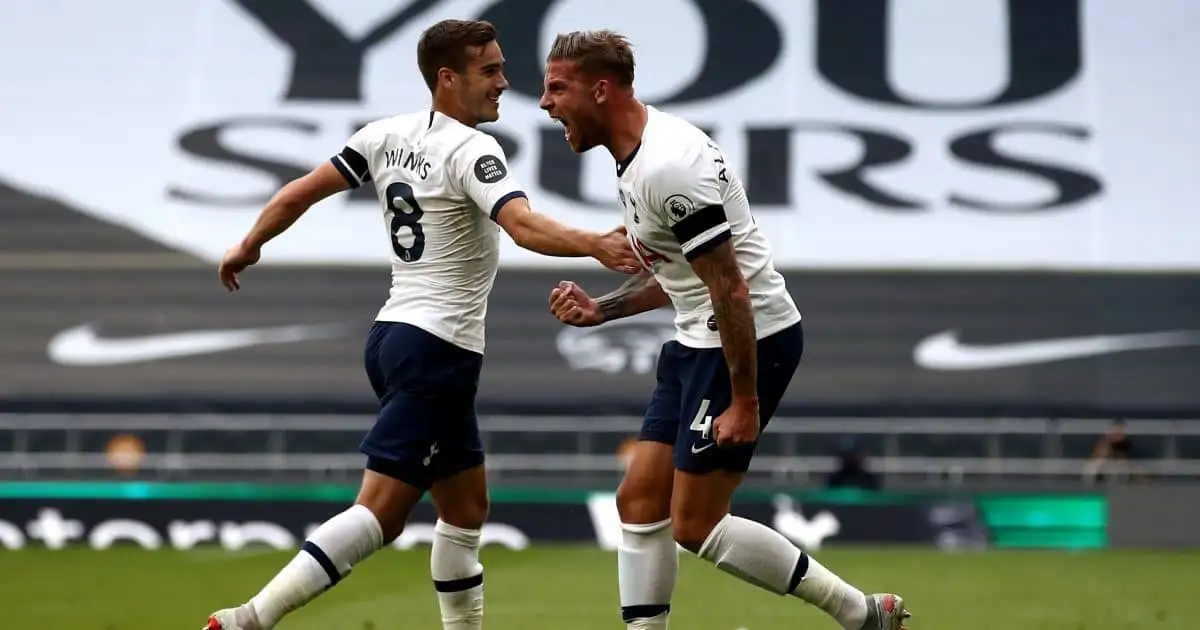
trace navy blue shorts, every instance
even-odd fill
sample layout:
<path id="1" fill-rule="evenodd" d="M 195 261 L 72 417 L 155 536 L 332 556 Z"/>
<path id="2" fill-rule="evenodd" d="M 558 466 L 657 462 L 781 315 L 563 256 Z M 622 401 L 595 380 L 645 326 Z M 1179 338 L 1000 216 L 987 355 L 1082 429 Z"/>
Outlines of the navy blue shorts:
<path id="1" fill-rule="evenodd" d="M 360 444 L 360 450 L 368 456 L 367 468 L 425 490 L 436 481 L 482 464 L 484 457 L 475 408 L 475 403 L 483 359 L 482 355 L 456 346 L 418 327 L 403 323 L 376 322 L 369 332 L 365 346 L 365 367 L 371 385 L 380 401 L 379 418 Z"/>
<path id="2" fill-rule="evenodd" d="M 732 397 L 728 366 L 721 348 L 691 348 L 672 340 L 663 345 L 657 364 L 657 384 L 644 418 L 640 439 L 674 445 L 674 465 L 677 470 L 698 474 L 719 470 L 741 473 L 748 470 L 756 443 L 719 447 L 714 442 L 712 421 L 730 406 Z M 802 325 L 798 323 L 757 342 L 757 381 L 761 427 L 764 431 L 786 391 L 801 360 L 804 343 Z"/>

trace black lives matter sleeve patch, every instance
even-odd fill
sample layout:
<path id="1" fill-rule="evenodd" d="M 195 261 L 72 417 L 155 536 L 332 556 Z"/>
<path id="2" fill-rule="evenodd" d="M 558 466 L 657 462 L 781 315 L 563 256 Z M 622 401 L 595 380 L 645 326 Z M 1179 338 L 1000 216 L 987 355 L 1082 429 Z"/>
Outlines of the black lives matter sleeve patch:
<path id="1" fill-rule="evenodd" d="M 493 183 L 504 179 L 507 175 L 507 170 L 504 164 L 498 157 L 491 155 L 484 155 L 477 159 L 474 166 L 474 174 L 479 181 L 485 184 Z"/>

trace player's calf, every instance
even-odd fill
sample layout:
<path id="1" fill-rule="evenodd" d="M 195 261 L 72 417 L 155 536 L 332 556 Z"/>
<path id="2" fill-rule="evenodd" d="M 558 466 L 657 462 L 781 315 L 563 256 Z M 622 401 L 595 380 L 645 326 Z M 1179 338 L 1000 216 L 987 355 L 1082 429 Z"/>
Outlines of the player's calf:
<path id="1" fill-rule="evenodd" d="M 288 613 L 299 608 L 338 583 L 350 572 L 351 568 L 382 546 L 384 542 L 384 532 L 377 517 L 365 506 L 356 504 L 322 524 L 305 540 L 299 553 L 256 595 L 241 608 L 215 612 L 207 626 L 212 630 L 267 630 L 273 628 Z"/>
<path id="2" fill-rule="evenodd" d="M 678 571 L 678 553 L 669 516 L 673 473 L 672 446 L 652 441 L 641 441 L 634 445 L 629 468 L 617 492 L 617 506 L 621 521 L 622 539 L 617 551 L 619 589 L 622 617 L 628 628 L 640 630 L 659 630 L 667 627 L 671 601 Z"/>
<path id="3" fill-rule="evenodd" d="M 305 540 L 299 553 L 250 601 L 237 608 L 218 611 L 210 617 L 207 627 L 211 630 L 268 630 L 275 627 L 284 616 L 302 606 L 337 584 L 348 575 L 353 567 L 400 534 L 411 510 L 423 492 L 418 488 L 368 469 L 355 504 L 326 521 Z"/>
<path id="4" fill-rule="evenodd" d="M 440 519 L 436 522 L 431 557 L 431 573 L 438 596 L 444 630 L 477 630 L 482 627 L 484 604 L 484 573 L 478 557 L 481 532 L 480 528 L 462 528 L 451 525 Z"/>
<path id="5" fill-rule="evenodd" d="M 793 595 L 817 607 L 837 620 L 845 630 L 899 630 L 902 611 L 881 614 L 875 605 L 881 600 L 864 594 L 835 575 L 770 527 L 729 513 L 730 500 L 741 479 L 741 474 L 718 471 L 702 474 L 677 471 L 672 508 L 676 541 L 723 571 L 778 595 Z"/>
<path id="6" fill-rule="evenodd" d="M 762 524 L 727 514 L 712 530 L 698 552 L 700 557 L 713 563 L 720 569 L 759 587 L 780 595 L 792 595 L 817 607 L 835 619 L 846 630 L 904 630 L 903 621 L 910 616 L 900 597 L 890 594 L 866 595 L 823 566 L 818 561 L 796 547 L 778 532 Z"/>
<path id="7" fill-rule="evenodd" d="M 668 519 L 656 523 L 642 524 L 622 523 L 622 540 L 618 548 L 618 576 L 622 618 L 630 629 L 666 629 L 668 620 L 671 600 L 676 583 L 678 568 L 678 551 L 672 535 L 672 522 Z"/>
<path id="8" fill-rule="evenodd" d="M 435 483 L 430 493 L 439 514 L 430 559 L 431 574 L 438 597 L 444 630 L 477 630 L 482 628 L 484 605 L 484 571 L 479 559 L 482 526 L 487 516 L 489 506 L 485 471 L 481 464 Z"/>

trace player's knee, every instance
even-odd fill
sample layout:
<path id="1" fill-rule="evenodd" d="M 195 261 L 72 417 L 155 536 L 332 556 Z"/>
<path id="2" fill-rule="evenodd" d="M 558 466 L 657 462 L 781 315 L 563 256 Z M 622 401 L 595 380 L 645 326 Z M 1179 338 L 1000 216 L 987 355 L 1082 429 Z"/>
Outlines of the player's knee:
<path id="1" fill-rule="evenodd" d="M 382 501 L 360 498 L 356 503 L 365 507 L 374 515 L 380 526 L 384 545 L 390 544 L 403 532 L 409 511 L 401 509 L 397 506 Z"/>
<path id="2" fill-rule="evenodd" d="M 643 440 L 633 446 L 629 468 L 616 493 L 617 508 L 622 522 L 642 524 L 661 522 L 669 517 L 674 474 L 671 445 Z"/>
<path id="3" fill-rule="evenodd" d="M 679 545 L 697 554 L 718 523 L 729 513 L 730 505 L 729 499 L 736 486 L 733 478 L 714 473 L 707 475 L 693 475 L 682 473 L 682 482 L 671 511 L 675 538 Z"/>
<path id="4" fill-rule="evenodd" d="M 468 530 L 476 530 L 481 529 L 489 514 L 490 507 L 486 474 L 481 458 L 477 464 L 473 458 L 461 460 L 464 464 L 460 471 L 457 466 L 451 469 L 459 471 L 434 481 L 430 491 L 435 507 L 441 520 L 455 527 Z"/>
<path id="5" fill-rule="evenodd" d="M 652 485 L 643 483 L 628 478 L 619 485 L 616 494 L 616 504 L 621 521 L 625 523 L 653 523 L 665 520 L 670 516 L 670 495 L 661 496 Z"/>
<path id="6" fill-rule="evenodd" d="M 474 530 L 481 529 L 489 514 L 490 508 L 490 503 L 487 493 L 477 496 L 465 496 L 453 502 L 439 507 L 439 518 L 448 524 L 463 529 Z"/>
<path id="7" fill-rule="evenodd" d="M 393 477 L 368 469 L 364 474 L 364 480 L 357 497 L 355 503 L 364 506 L 374 514 L 380 525 L 383 534 L 384 544 L 388 544 L 401 534 L 413 507 L 424 493 L 420 488 Z"/>
<path id="8" fill-rule="evenodd" d="M 673 516 L 673 530 L 675 541 L 681 546 L 691 552 L 697 554 L 719 521 L 721 517 L 713 518 L 701 513 L 686 513 L 679 516 Z"/>

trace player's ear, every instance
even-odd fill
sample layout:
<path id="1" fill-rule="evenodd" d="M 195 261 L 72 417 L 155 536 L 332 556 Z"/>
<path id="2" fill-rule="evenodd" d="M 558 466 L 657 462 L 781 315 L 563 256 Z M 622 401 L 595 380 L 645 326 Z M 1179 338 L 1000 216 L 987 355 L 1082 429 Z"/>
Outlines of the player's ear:
<path id="1" fill-rule="evenodd" d="M 441 67 L 438 71 L 438 83 L 443 87 L 448 89 L 453 87 L 457 79 L 457 74 L 449 68 L 445 67 Z"/>
<path id="2" fill-rule="evenodd" d="M 601 105 L 607 102 L 610 85 L 608 79 L 600 79 L 595 85 L 593 89 L 593 97 L 595 102 Z"/>

